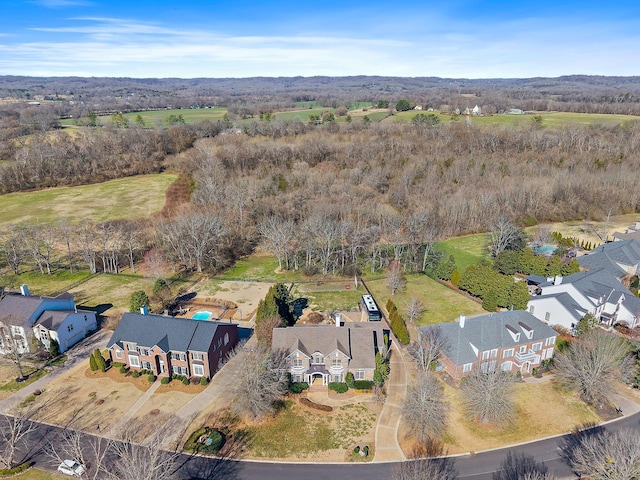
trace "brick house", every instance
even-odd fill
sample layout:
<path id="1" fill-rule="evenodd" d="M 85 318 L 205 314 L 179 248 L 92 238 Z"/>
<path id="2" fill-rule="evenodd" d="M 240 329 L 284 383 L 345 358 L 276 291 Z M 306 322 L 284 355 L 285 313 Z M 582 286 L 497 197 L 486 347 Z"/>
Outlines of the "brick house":
<path id="1" fill-rule="evenodd" d="M 141 370 L 152 370 L 157 376 L 184 375 L 188 377 L 205 377 L 209 380 L 221 366 L 226 356 L 238 343 L 238 328 L 235 324 L 179 318 L 161 315 L 125 313 L 107 345 L 111 360 L 122 363 L 131 368 Z"/>
<path id="2" fill-rule="evenodd" d="M 483 371 L 498 369 L 515 373 L 520 371 L 522 375 L 527 375 L 544 360 L 553 357 L 557 332 L 524 310 L 499 312 L 467 319 L 462 314 L 457 322 L 435 324 L 447 338 L 447 344 L 439 362 L 451 377 L 457 380 L 479 368 Z M 421 328 L 421 331 L 432 327 L 428 326 Z"/>
<path id="3" fill-rule="evenodd" d="M 372 380 L 376 365 L 376 353 L 383 348 L 389 332 L 383 329 L 381 322 L 365 322 L 343 323 L 338 322 L 338 326 L 328 325 L 308 325 L 273 329 L 272 351 L 285 351 L 288 369 L 292 376 L 293 381 L 312 383 L 316 380 L 321 380 L 323 385 L 333 382 L 343 382 L 347 372 L 351 372 L 356 380 Z"/>

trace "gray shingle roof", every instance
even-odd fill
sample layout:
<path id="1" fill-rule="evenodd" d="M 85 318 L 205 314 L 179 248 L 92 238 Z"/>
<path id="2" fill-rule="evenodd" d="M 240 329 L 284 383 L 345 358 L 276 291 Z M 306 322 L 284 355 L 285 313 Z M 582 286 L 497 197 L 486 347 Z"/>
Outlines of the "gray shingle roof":
<path id="1" fill-rule="evenodd" d="M 632 266 L 640 263 L 640 241 L 632 239 L 606 243 L 598 247 L 587 254 L 577 258 L 581 267 L 593 270 L 604 268 L 608 270 L 614 275 L 621 278 L 627 272 L 617 264 Z"/>
<path id="2" fill-rule="evenodd" d="M 555 331 L 526 311 L 516 310 L 512 311 L 500 312 L 466 319 L 462 329 L 459 322 L 452 322 L 436 324 L 447 338 L 446 356 L 456 365 L 462 365 L 475 362 L 478 358 L 471 345 L 475 346 L 480 352 L 497 348 L 509 348 L 535 341 L 540 341 L 549 337 L 558 336 Z M 533 330 L 532 340 L 527 338 L 521 324 L 528 326 Z M 509 333 L 509 329 L 517 331 L 521 334 L 518 342 L 515 341 L 513 336 Z M 431 327 L 422 327 L 421 330 L 427 329 Z"/>
<path id="3" fill-rule="evenodd" d="M 607 269 L 599 269 L 575 273 L 563 279 L 563 283 L 570 283 L 574 285 L 578 291 L 595 298 L 603 297 L 612 303 L 616 303 L 622 293 L 625 297 L 623 304 L 627 309 L 637 315 L 640 315 L 640 300 L 630 291 Z"/>
<path id="4" fill-rule="evenodd" d="M 125 313 L 108 343 L 106 348 L 110 348 L 116 343 L 122 346 L 123 342 L 131 342 L 143 347 L 149 348 L 157 346 L 165 352 L 171 351 L 180 352 L 194 351 L 206 352 L 209 348 L 220 322 L 203 321 L 152 314 L 146 315 L 135 313 Z"/>
<path id="5" fill-rule="evenodd" d="M 24 296 L 20 294 L 9 293 L 0 300 L 0 318 L 4 318 L 10 316 L 15 319 L 16 324 L 26 327 L 29 326 L 29 319 L 38 309 L 44 300 L 44 297 L 34 296 Z"/>
<path id="6" fill-rule="evenodd" d="M 346 323 L 340 327 L 329 325 L 308 325 L 274 329 L 272 346 L 273 350 L 284 350 L 290 353 L 297 349 L 310 356 L 316 351 L 326 355 L 338 349 L 350 358 L 349 368 L 375 368 L 375 355 L 377 346 L 382 345 L 384 333 L 382 326 L 379 322 L 367 322 L 357 323 Z M 300 344 L 305 350 L 299 348 Z"/>
<path id="7" fill-rule="evenodd" d="M 49 330 L 56 330 L 61 325 L 71 312 L 72 311 L 53 311 L 45 310 L 40 316 L 38 320 L 34 323 L 40 325 L 41 325 Z"/>

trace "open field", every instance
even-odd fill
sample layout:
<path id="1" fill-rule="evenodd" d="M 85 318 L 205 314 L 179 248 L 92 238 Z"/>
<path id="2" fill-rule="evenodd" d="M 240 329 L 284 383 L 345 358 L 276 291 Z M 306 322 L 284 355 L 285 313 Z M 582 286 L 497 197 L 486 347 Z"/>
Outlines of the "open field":
<path id="1" fill-rule="evenodd" d="M 405 275 L 406 283 L 404 290 L 392 297 L 384 279 L 374 280 L 366 282 L 379 305 L 384 308 L 388 299 L 391 298 L 402 313 L 413 295 L 424 304 L 425 311 L 415 324 L 419 326 L 442 322 L 454 321 L 462 312 L 468 316 L 485 313 L 480 304 L 422 274 Z"/>
<path id="2" fill-rule="evenodd" d="M 222 120 L 223 116 L 228 110 L 223 107 L 215 108 L 187 109 L 157 110 L 127 113 L 123 115 L 129 120 L 129 125 L 134 125 L 135 118 L 140 115 L 144 122 L 146 128 L 155 128 L 159 126 L 166 126 L 166 119 L 171 115 L 181 115 L 186 123 L 196 123 L 207 120 L 212 121 Z M 99 125 L 111 125 L 111 115 L 106 116 L 99 116 L 97 119 Z M 64 119 L 59 121 L 61 125 L 76 125 L 76 119 Z"/>
<path id="3" fill-rule="evenodd" d="M 173 174 L 164 173 L 124 178 L 96 184 L 71 187 L 58 187 L 38 191 L 13 193 L 0 196 L 1 225 L 19 222 L 28 222 L 39 223 L 52 222 L 61 218 L 66 218 L 73 222 L 87 221 L 92 222 L 100 222 L 109 220 L 147 218 L 152 214 L 161 210 L 165 203 L 164 192 L 177 177 Z"/>
<path id="4" fill-rule="evenodd" d="M 478 263 L 484 259 L 488 259 L 489 255 L 485 248 L 488 241 L 488 234 L 476 234 L 453 238 L 436 243 L 436 248 L 447 255 L 453 255 L 455 259 L 458 270 L 462 273 L 469 265 Z"/>
<path id="5" fill-rule="evenodd" d="M 482 116 L 474 116 L 443 114 L 437 111 L 431 112 L 410 110 L 403 112 L 397 112 L 392 116 L 385 119 L 384 122 L 410 122 L 416 115 L 421 113 L 425 115 L 434 114 L 439 118 L 441 123 L 454 121 L 463 122 L 469 122 L 473 125 L 489 125 L 522 126 L 534 124 L 533 115 L 539 115 L 542 119 L 542 127 L 560 127 L 572 124 L 593 125 L 601 124 L 606 125 L 613 125 L 620 124 L 631 121 L 640 121 L 640 117 L 628 115 L 588 114 L 564 112 L 536 112 L 531 114 L 517 115 L 511 115 L 505 114 Z"/>

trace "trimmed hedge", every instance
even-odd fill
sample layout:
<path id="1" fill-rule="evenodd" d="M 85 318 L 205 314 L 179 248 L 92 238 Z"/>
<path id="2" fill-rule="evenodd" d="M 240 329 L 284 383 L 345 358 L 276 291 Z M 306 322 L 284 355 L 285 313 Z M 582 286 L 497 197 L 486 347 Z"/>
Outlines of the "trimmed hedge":
<path id="1" fill-rule="evenodd" d="M 203 386 L 207 385 L 209 382 L 209 380 L 205 377 L 201 377 L 199 381 L 199 384 Z"/>
<path id="2" fill-rule="evenodd" d="M 307 398 L 300 398 L 299 400 L 301 404 L 302 404 L 310 408 L 325 412 L 331 412 L 334 410 L 331 406 L 319 404 L 313 402 Z"/>
<path id="3" fill-rule="evenodd" d="M 156 376 L 152 374 L 151 374 L 147 376 L 147 378 L 149 382 L 150 383 L 151 383 L 155 382 L 156 378 Z"/>
<path id="4" fill-rule="evenodd" d="M 172 380 L 168 377 L 163 377 L 161 380 L 161 384 L 167 384 Z"/>
<path id="5" fill-rule="evenodd" d="M 333 390 L 337 393 L 343 393 L 347 392 L 349 388 L 347 384 L 343 382 L 330 382 L 328 385 L 329 390 Z"/>
<path id="6" fill-rule="evenodd" d="M 355 380 L 353 383 L 353 388 L 357 390 L 371 390 L 373 387 L 374 383 L 373 381 L 365 380 Z"/>

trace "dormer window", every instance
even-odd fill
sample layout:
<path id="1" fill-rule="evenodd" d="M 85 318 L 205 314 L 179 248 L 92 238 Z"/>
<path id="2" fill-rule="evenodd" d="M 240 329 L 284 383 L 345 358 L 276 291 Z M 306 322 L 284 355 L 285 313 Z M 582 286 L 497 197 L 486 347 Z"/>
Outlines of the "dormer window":
<path id="1" fill-rule="evenodd" d="M 518 322 L 518 323 L 520 327 L 523 331 L 527 339 L 532 339 L 534 333 L 533 329 L 523 322 Z"/>
<path id="2" fill-rule="evenodd" d="M 515 328 L 510 325 L 505 325 L 505 326 L 512 338 L 515 342 L 519 342 L 520 340 L 520 332 L 518 332 Z"/>
<path id="3" fill-rule="evenodd" d="M 324 362 L 324 357 L 322 353 L 314 353 L 312 357 L 312 363 L 315 364 L 323 364 Z"/>

